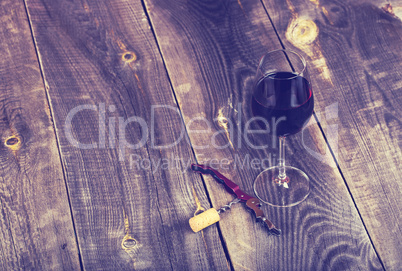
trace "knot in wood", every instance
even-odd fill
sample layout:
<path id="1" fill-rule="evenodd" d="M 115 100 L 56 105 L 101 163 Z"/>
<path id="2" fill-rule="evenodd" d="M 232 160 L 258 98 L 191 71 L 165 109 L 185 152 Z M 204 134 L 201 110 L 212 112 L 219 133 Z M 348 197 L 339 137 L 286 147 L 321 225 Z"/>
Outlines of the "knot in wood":
<path id="1" fill-rule="evenodd" d="M 293 44 L 299 47 L 299 46 L 308 45 L 314 42 L 318 35 L 319 31 L 318 27 L 317 26 L 312 20 L 308 20 L 299 18 L 297 18 L 290 23 L 286 32 L 286 36 L 289 41 Z"/>
<path id="2" fill-rule="evenodd" d="M 135 239 L 131 238 L 126 238 L 122 243 L 123 247 L 129 249 L 134 247 L 135 245 L 136 247 L 137 241 Z"/>
<path id="3" fill-rule="evenodd" d="M 125 52 L 122 56 L 122 60 L 127 63 L 130 63 L 136 60 L 137 58 L 136 54 L 133 52 Z"/>
<path id="4" fill-rule="evenodd" d="M 17 144 L 19 142 L 18 138 L 14 137 L 10 138 L 6 140 L 6 145 L 10 145 L 9 146 Z"/>
<path id="5" fill-rule="evenodd" d="M 9 147 L 12 150 L 18 150 L 21 146 L 21 141 L 19 137 L 13 135 L 13 136 L 8 137 L 5 141 L 5 146 Z"/>

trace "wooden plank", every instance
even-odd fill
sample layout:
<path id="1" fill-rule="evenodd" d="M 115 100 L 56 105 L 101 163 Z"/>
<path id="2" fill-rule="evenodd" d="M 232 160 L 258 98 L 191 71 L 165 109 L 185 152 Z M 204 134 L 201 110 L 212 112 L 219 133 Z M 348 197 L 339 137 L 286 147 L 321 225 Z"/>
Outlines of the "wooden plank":
<path id="1" fill-rule="evenodd" d="M 251 193 L 253 180 L 261 170 L 260 163 L 265 157 L 273 163 L 277 152 L 276 144 L 264 135 L 254 135 L 248 140 L 244 131 L 246 123 L 250 116 L 251 88 L 259 58 L 266 52 L 281 47 L 279 42 L 262 5 L 259 1 L 162 1 L 145 0 L 145 2 L 178 102 L 183 114 L 197 159 L 216 168 L 237 183 L 247 192 Z M 283 230 L 282 237 L 268 236 L 266 230 L 255 223 L 251 215 L 236 204 L 229 213 L 223 214 L 219 226 L 228 249 L 232 265 L 235 270 L 378 270 L 382 268 L 341 176 L 317 126 L 313 120 L 303 132 L 288 139 L 288 162 L 305 170 L 312 178 L 312 191 L 308 199 L 297 207 L 277 209 L 266 206 L 262 207 L 269 218 Z M 232 199 L 212 178 L 204 177 L 214 208 L 222 206 Z M 307 148 L 322 154 L 319 159 L 308 152 Z M 260 146 L 264 143 L 270 145 L 261 151 L 250 144 Z"/>
<path id="2" fill-rule="evenodd" d="M 402 265 L 402 260 L 398 252 L 402 250 L 402 232 L 399 225 L 402 217 L 402 192 L 399 182 L 401 174 L 401 151 L 402 83 L 401 71 L 402 57 L 402 23 L 399 11 L 402 7 L 402 1 L 381 2 L 375 1 L 317 1 L 291 0 L 284 6 L 282 1 L 264 0 L 265 5 L 286 47 L 303 51 L 313 67 L 313 85 L 316 95 L 316 106 L 320 123 L 328 135 L 331 147 L 335 152 L 338 163 L 374 245 L 385 267 L 390 270 L 398 270 Z"/>
<path id="3" fill-rule="evenodd" d="M 134 269 L 169 270 L 222 270 L 227 268 L 226 258 L 216 228 L 211 228 L 206 235 L 196 235 L 191 232 L 188 222 L 199 202 L 205 206 L 209 204 L 199 176 L 186 171 L 193 158 L 191 148 L 183 136 L 184 128 L 156 43 L 140 1 L 51 1 L 27 0 L 27 7 L 42 65 L 54 116 L 55 125 L 61 148 L 61 155 L 65 170 L 72 208 L 84 268 L 88 270 L 130 270 Z M 170 143 L 171 147 L 162 148 Z"/>
<path id="4" fill-rule="evenodd" d="M 42 77 L 38 62 L 23 1 L 3 0 L 0 4 L 0 125 L 1 142 L 0 147 L 0 270 L 79 270 L 80 266 L 77 247 L 62 169 Z"/>

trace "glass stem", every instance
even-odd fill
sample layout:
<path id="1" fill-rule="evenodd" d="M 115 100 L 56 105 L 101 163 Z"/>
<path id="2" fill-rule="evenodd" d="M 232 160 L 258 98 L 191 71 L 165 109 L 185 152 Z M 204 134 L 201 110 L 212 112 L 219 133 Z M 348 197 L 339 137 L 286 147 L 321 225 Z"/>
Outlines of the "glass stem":
<path id="1" fill-rule="evenodd" d="M 281 181 L 282 180 L 286 179 L 285 160 L 285 138 L 284 136 L 280 136 L 279 139 L 279 157 L 278 161 L 279 173 L 278 177 Z"/>

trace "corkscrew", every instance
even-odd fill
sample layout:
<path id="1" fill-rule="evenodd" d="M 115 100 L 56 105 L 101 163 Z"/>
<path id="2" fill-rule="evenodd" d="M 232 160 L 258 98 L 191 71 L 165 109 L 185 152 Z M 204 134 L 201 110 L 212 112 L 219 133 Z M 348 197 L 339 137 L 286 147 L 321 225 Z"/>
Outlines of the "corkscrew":
<path id="1" fill-rule="evenodd" d="M 195 233 L 219 221 L 220 219 L 220 213 L 224 212 L 230 209 L 232 205 L 241 202 L 245 203 L 248 208 L 253 211 L 257 219 L 263 222 L 268 228 L 270 234 L 277 235 L 281 235 L 281 230 L 276 228 L 274 224 L 269 220 L 265 216 L 263 212 L 260 208 L 261 204 L 258 199 L 247 194 L 239 188 L 239 186 L 221 174 L 217 171 L 209 167 L 204 165 L 192 164 L 191 167 L 192 170 L 201 174 L 206 174 L 210 175 L 217 181 L 225 186 L 226 190 L 230 193 L 235 195 L 237 197 L 235 199 L 226 205 L 217 210 L 212 208 L 201 213 L 191 218 L 189 221 L 190 226 Z"/>

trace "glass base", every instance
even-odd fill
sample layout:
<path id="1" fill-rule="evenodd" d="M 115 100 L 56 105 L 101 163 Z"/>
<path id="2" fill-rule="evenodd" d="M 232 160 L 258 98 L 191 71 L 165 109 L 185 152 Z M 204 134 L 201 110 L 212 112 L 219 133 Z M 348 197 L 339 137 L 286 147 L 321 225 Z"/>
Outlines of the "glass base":
<path id="1" fill-rule="evenodd" d="M 289 207 L 297 205 L 306 199 L 310 192 L 309 178 L 304 172 L 296 168 L 288 166 L 285 166 L 286 174 L 286 178 L 281 179 L 278 177 L 279 173 L 279 166 L 274 166 L 263 171 L 258 175 L 254 182 L 253 188 L 256 195 L 260 200 L 260 201 L 272 206 L 279 207 Z"/>

